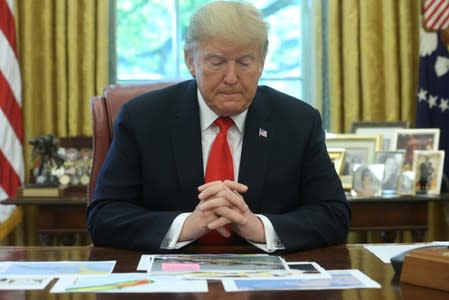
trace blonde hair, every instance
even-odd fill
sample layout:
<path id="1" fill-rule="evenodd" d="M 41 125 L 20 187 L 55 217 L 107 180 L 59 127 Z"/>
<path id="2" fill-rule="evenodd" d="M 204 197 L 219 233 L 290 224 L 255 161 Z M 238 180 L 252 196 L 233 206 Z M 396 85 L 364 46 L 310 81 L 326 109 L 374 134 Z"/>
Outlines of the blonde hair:
<path id="1" fill-rule="evenodd" d="M 198 47 L 200 43 L 212 38 L 218 37 L 239 44 L 259 44 L 263 59 L 265 59 L 268 49 L 268 25 L 263 19 L 260 13 L 252 4 L 232 1 L 216 1 L 200 7 L 191 18 L 189 26 L 187 30 L 184 47 L 185 51 L 192 52 Z"/>

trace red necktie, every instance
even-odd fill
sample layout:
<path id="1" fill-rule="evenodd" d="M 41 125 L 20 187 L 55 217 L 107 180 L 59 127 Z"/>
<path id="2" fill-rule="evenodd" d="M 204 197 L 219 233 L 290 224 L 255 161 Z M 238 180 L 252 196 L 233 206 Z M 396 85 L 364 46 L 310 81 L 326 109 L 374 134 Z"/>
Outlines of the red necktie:
<path id="1" fill-rule="evenodd" d="M 219 117 L 213 122 L 219 127 L 219 131 L 216 136 L 212 144 L 206 169 L 205 183 L 218 180 L 234 180 L 234 172 L 232 155 L 230 149 L 227 139 L 227 134 L 228 130 L 234 123 L 230 117 Z M 199 239 L 200 244 L 231 244 L 231 238 L 224 238 L 221 234 L 214 230 L 212 230 Z M 229 225 L 225 227 L 229 231 L 232 229 Z"/>

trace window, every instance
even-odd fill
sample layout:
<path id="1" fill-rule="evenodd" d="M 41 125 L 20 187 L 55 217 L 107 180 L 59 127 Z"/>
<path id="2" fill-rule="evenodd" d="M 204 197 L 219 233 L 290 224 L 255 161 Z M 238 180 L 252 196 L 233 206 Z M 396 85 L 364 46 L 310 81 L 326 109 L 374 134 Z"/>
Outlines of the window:
<path id="1" fill-rule="evenodd" d="M 168 80 L 180 80 L 192 78 L 185 65 L 183 58 L 183 35 L 186 30 L 191 14 L 200 6 L 210 1 L 202 0 L 116 0 L 116 50 L 117 64 L 115 69 L 117 81 L 121 83 Z M 303 75 L 307 68 L 303 62 L 311 61 L 304 56 L 311 52 L 309 48 L 306 54 L 303 50 L 307 31 L 303 29 L 308 14 L 305 0 L 278 1 L 274 0 L 253 0 L 254 5 L 261 11 L 266 21 L 270 24 L 269 35 L 269 50 L 263 74 L 260 83 L 268 85 L 299 98 L 306 100 L 305 93 L 306 87 L 303 79 Z"/>

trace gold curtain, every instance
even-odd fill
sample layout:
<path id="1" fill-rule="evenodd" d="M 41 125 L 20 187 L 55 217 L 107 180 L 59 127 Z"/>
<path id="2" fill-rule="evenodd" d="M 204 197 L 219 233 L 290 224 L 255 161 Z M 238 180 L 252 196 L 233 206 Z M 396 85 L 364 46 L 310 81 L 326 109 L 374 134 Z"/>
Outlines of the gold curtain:
<path id="1" fill-rule="evenodd" d="M 90 117 L 89 100 L 91 96 L 100 94 L 108 81 L 108 0 L 95 1 L 87 0 L 42 0 L 38 1 L 17 1 L 17 12 L 19 48 L 22 76 L 23 94 L 23 112 L 25 141 L 34 136 L 51 133 L 59 137 L 82 135 L 91 135 L 92 131 Z M 26 147 L 25 156 L 29 170 L 30 147 Z"/>
<path id="2" fill-rule="evenodd" d="M 324 99 L 324 88 L 323 67 L 324 61 L 323 57 L 324 53 L 323 44 L 323 0 L 314 0 L 312 3 L 312 23 L 311 25 L 313 29 L 312 40 L 307 42 L 312 44 L 313 51 L 312 62 L 313 68 L 309 69 L 310 73 L 309 75 L 312 80 L 311 83 L 313 85 L 312 92 L 313 90 L 312 98 L 314 101 L 314 105 L 323 115 L 323 102 L 318 99 Z"/>
<path id="3" fill-rule="evenodd" d="M 58 137 L 92 135 L 89 100 L 93 95 L 99 95 L 108 82 L 108 63 L 109 39 L 108 34 L 109 20 L 109 0 L 100 0 L 96 1 L 86 0 L 47 0 L 31 1 L 20 0 L 15 1 L 20 63 L 21 67 L 23 92 L 24 148 L 25 165 L 26 171 L 30 169 L 31 149 L 27 142 L 31 137 L 51 133 Z M 26 222 L 27 232 L 34 236 L 34 230 L 31 226 L 35 221 L 36 215 L 27 211 Z M 34 243 L 35 237 L 25 237 L 30 243 Z"/>
<path id="4" fill-rule="evenodd" d="M 329 0 L 329 85 L 331 120 L 331 132 L 349 132 L 352 120 L 407 120 L 414 125 L 419 55 L 419 22 L 420 0 Z"/>

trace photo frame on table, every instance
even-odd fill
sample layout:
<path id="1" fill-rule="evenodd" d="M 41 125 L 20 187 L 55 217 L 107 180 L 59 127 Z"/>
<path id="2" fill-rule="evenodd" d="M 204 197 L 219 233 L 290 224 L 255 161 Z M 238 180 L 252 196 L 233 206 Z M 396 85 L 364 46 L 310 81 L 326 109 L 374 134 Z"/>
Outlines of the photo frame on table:
<path id="1" fill-rule="evenodd" d="M 414 129 L 408 128 L 410 129 L 399 129 L 395 131 L 392 142 L 395 150 L 405 150 L 406 153 L 405 156 L 404 166 L 406 170 L 412 170 L 413 162 L 414 150 L 438 150 L 439 144 L 440 132 L 440 128 L 426 128 Z"/>
<path id="2" fill-rule="evenodd" d="M 409 128 L 409 122 L 407 121 L 398 120 L 394 121 L 353 121 L 351 125 L 351 133 L 356 133 L 357 130 L 361 128 L 395 128 L 402 129 Z"/>
<path id="3" fill-rule="evenodd" d="M 345 150 L 343 169 L 340 175 L 344 189 L 350 190 L 352 185 L 352 180 L 353 164 L 365 164 L 374 163 L 375 156 L 375 152 L 380 150 L 382 146 L 382 136 L 378 135 L 369 135 L 347 134 L 326 134 L 326 142 L 327 148 L 344 148 Z"/>
<path id="4" fill-rule="evenodd" d="M 392 141 L 394 133 L 397 129 L 404 129 L 409 128 L 409 121 L 354 121 L 352 123 L 351 132 L 356 134 L 369 135 L 383 135 L 383 144 L 382 151 L 396 150 L 393 146 Z"/>
<path id="5" fill-rule="evenodd" d="M 365 196 L 363 197 L 382 196 L 382 186 L 384 170 L 384 164 L 361 164 L 359 165 L 355 165 L 353 171 L 353 181 L 351 191 L 352 196 Z"/>
<path id="6" fill-rule="evenodd" d="M 331 160 L 334 163 L 335 169 L 338 175 L 340 176 L 343 170 L 345 154 L 345 148 L 328 148 L 328 153 Z"/>
<path id="7" fill-rule="evenodd" d="M 403 173 L 402 171 L 399 179 L 398 194 L 399 195 L 414 195 L 415 193 L 414 183 L 415 177 L 415 172 L 413 171 L 404 171 Z"/>
<path id="8" fill-rule="evenodd" d="M 441 150 L 417 150 L 414 152 L 413 165 L 413 170 L 415 174 L 414 182 L 415 194 L 432 194 L 436 195 L 440 194 L 440 192 L 443 174 L 443 170 L 445 151 Z"/>
<path id="9" fill-rule="evenodd" d="M 385 195 L 390 195 L 398 193 L 399 182 L 405 157 L 405 150 L 400 150 L 398 151 L 379 151 L 375 153 L 375 163 L 382 164 L 384 165 L 384 173 L 382 185 L 382 193 Z"/>

